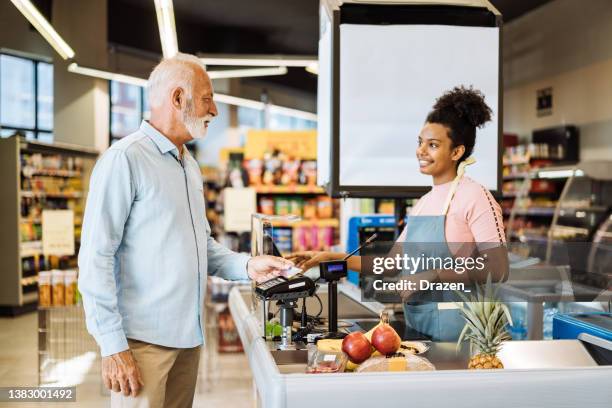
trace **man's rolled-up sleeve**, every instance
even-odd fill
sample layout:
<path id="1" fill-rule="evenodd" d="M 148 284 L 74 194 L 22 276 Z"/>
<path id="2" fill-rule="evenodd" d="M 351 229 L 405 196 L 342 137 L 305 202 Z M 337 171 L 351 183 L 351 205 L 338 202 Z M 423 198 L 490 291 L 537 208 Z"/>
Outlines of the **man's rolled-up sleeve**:
<path id="1" fill-rule="evenodd" d="M 208 270 L 211 275 L 217 276 L 229 280 L 244 280 L 249 279 L 247 272 L 247 263 L 251 256 L 234 252 L 225 247 L 216 241 L 211 235 L 211 229 L 207 219 L 206 221 L 207 250 L 208 264 Z"/>
<path id="2" fill-rule="evenodd" d="M 81 236 L 81 245 L 78 258 L 79 272 L 78 286 L 82 296 L 86 317 L 88 331 L 95 339 L 100 347 L 102 356 L 107 356 L 129 349 L 122 325 L 122 318 L 119 312 L 117 302 L 117 283 L 115 275 L 115 255 L 122 241 L 124 229 L 135 195 L 135 190 L 128 158 L 124 151 L 110 149 L 100 158 L 95 167 L 91 177 Z"/>

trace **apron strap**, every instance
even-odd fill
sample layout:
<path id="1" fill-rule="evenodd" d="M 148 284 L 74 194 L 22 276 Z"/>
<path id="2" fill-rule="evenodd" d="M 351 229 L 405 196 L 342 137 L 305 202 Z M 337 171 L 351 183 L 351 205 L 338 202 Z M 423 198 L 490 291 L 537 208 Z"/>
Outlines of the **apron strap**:
<path id="1" fill-rule="evenodd" d="M 472 164 L 477 161 L 472 157 L 470 157 L 460 163 L 457 171 L 457 175 L 453 181 L 445 202 L 443 209 L 442 215 L 446 215 L 450 205 L 450 203 L 455 193 L 457 185 L 463 176 L 465 172 L 465 167 Z"/>

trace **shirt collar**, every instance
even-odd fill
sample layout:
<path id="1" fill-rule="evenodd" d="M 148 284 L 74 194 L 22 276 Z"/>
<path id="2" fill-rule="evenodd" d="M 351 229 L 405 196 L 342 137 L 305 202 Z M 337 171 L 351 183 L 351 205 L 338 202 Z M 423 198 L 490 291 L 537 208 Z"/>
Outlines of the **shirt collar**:
<path id="1" fill-rule="evenodd" d="M 170 152 L 176 157 L 178 157 L 178 149 L 169 139 L 156 129 L 149 123 L 144 119 L 141 124 L 140 129 L 143 133 L 150 137 L 156 145 L 159 150 L 163 154 Z"/>

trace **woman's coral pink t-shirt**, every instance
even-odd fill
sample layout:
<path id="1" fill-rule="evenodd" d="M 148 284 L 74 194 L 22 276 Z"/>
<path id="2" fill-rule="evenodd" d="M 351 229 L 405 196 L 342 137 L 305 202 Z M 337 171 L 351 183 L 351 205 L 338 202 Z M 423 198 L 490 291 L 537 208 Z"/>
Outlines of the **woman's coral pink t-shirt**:
<path id="1" fill-rule="evenodd" d="M 505 243 L 505 235 L 501 207 L 486 188 L 468 177 L 464 176 L 459 182 L 449 207 L 445 224 L 446 241 L 450 243 L 476 243 L 479 247 L 484 243 Z M 452 182 L 432 186 L 432 190 L 419 199 L 410 212 L 410 216 L 420 215 L 425 216 L 442 215 L 444 205 L 452 184 Z M 406 231 L 404 230 L 397 241 L 405 241 Z"/>

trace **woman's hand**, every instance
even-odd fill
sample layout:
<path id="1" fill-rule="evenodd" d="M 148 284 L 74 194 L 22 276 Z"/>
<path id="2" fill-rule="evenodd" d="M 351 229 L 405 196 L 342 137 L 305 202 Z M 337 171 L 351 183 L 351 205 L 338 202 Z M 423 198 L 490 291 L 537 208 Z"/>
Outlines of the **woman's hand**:
<path id="1" fill-rule="evenodd" d="M 296 252 L 289 255 L 286 258 L 294 263 L 296 267 L 297 267 L 305 271 L 313 267 L 318 266 L 320 262 L 329 261 L 331 260 L 342 259 L 343 254 L 331 252 L 317 251 L 302 251 L 300 252 Z"/>

